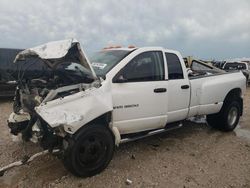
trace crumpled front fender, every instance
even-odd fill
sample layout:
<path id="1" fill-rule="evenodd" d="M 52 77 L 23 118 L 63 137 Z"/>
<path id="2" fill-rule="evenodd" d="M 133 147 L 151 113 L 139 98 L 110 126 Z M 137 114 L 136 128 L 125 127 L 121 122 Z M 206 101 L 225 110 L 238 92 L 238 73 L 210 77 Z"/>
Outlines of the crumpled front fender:
<path id="1" fill-rule="evenodd" d="M 94 87 L 68 96 L 51 101 L 47 102 L 44 105 L 43 103 L 35 109 L 39 116 L 43 118 L 52 128 L 63 126 L 65 131 L 71 134 L 75 133 L 78 129 L 94 119 L 104 114 L 113 110 L 112 98 L 111 93 L 110 83 L 104 80 L 99 88 Z"/>

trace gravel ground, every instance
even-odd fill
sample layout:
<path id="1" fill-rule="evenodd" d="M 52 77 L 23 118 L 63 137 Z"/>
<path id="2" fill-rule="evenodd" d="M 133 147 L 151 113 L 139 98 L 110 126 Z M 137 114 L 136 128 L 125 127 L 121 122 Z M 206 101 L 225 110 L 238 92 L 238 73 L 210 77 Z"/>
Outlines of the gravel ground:
<path id="1" fill-rule="evenodd" d="M 60 160 L 53 156 L 49 155 L 39 157 L 38 159 L 25 166 L 15 168 L 5 173 L 4 177 L 0 177 L 0 187 L 85 187 L 186 187 L 245 187 L 250 187 L 250 111 L 249 107 L 250 97 L 250 88 L 248 88 L 245 98 L 244 114 L 237 129 L 233 132 L 229 133 L 223 133 L 212 129 L 205 124 L 200 123 L 188 122 L 180 129 L 134 142 L 125 144 L 116 149 L 113 159 L 107 169 L 100 174 L 90 178 L 77 178 L 67 172 L 64 168 Z M 3 166 L 20 159 L 26 154 L 32 154 L 42 150 L 38 146 L 31 143 L 24 143 L 10 135 L 7 128 L 6 121 L 11 111 L 12 101 L 7 99 L 0 100 L 0 166 Z M 131 185 L 126 184 L 127 179 L 132 181 Z"/>

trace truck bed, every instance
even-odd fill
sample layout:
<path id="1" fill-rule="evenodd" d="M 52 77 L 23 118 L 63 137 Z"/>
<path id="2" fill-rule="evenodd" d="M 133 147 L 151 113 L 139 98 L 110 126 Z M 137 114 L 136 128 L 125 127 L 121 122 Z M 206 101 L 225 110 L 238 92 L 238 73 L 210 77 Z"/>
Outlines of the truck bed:
<path id="1" fill-rule="evenodd" d="M 236 88 L 246 88 L 246 85 L 243 85 L 247 82 L 243 82 L 241 81 L 246 79 L 242 73 L 240 72 L 236 72 L 232 73 L 220 73 L 201 75 L 193 76 L 189 78 L 191 87 L 191 92 L 190 109 L 187 117 L 191 117 L 197 115 L 201 115 L 215 113 L 219 112 L 223 104 L 223 102 L 228 92 Z M 242 85 L 239 85 L 240 82 Z"/>

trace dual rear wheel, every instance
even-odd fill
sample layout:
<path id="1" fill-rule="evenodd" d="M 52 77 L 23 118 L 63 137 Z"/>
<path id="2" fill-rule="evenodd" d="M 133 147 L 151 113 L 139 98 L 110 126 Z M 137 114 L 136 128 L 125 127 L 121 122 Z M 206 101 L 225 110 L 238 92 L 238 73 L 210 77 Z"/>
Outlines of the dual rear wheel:
<path id="1" fill-rule="evenodd" d="M 241 113 L 240 99 L 235 99 L 230 101 L 225 101 L 225 102 L 220 112 L 216 114 L 208 115 L 207 116 L 207 121 L 210 126 L 219 130 L 228 132 L 229 131 L 233 131 L 237 125 L 238 124 Z"/>

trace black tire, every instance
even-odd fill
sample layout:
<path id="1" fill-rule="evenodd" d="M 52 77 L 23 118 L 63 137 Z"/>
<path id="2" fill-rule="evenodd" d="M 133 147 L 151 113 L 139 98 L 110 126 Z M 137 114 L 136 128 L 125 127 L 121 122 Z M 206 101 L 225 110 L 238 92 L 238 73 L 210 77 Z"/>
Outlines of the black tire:
<path id="1" fill-rule="evenodd" d="M 89 177 L 97 174 L 104 170 L 107 167 L 113 156 L 115 145 L 113 136 L 110 130 L 106 126 L 98 124 L 93 124 L 85 127 L 78 133 L 68 140 L 68 145 L 64 153 L 63 161 L 64 165 L 70 172 L 76 176 L 83 177 Z"/>
<path id="2" fill-rule="evenodd" d="M 240 110 L 241 112 L 240 104 L 239 100 L 233 100 L 231 101 L 226 101 L 223 106 L 220 112 L 216 114 L 208 115 L 207 116 L 207 123 L 212 127 L 219 130 L 227 132 L 232 131 L 233 131 L 238 124 L 240 116 Z"/>

